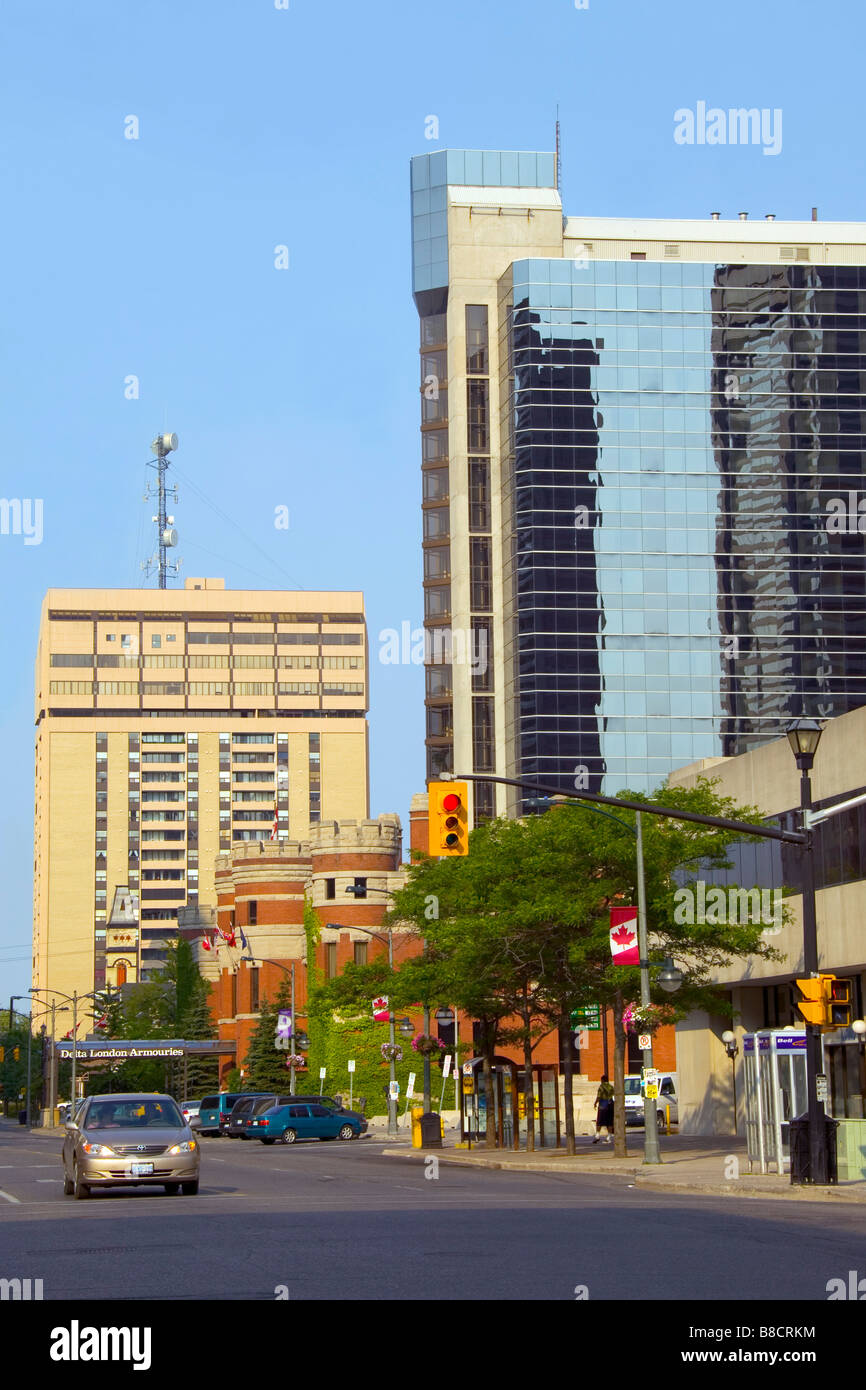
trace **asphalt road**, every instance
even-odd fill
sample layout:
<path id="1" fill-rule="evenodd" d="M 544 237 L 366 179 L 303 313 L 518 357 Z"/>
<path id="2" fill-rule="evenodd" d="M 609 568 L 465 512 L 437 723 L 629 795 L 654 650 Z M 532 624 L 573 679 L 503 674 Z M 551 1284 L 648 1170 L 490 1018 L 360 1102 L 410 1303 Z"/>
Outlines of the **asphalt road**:
<path id="1" fill-rule="evenodd" d="M 45 1299 L 274 1299 L 281 1285 L 294 1300 L 574 1300 L 576 1286 L 586 1285 L 589 1299 L 826 1300 L 827 1280 L 866 1273 L 866 1211 L 828 1204 L 703 1197 L 633 1188 L 626 1178 L 476 1171 L 440 1165 L 438 1178 L 427 1179 L 417 1160 L 385 1158 L 377 1141 L 266 1147 L 254 1141 L 204 1139 L 200 1195 L 165 1197 L 160 1189 L 113 1189 L 81 1202 L 62 1196 L 61 1137 L 0 1130 L 0 1278 L 43 1278 Z"/>

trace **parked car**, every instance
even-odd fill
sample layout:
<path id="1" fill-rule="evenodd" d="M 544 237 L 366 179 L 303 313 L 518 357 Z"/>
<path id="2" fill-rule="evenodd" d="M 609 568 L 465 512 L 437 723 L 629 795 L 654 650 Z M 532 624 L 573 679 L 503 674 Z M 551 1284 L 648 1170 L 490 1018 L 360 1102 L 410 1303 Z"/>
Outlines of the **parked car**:
<path id="1" fill-rule="evenodd" d="M 657 1121 L 659 1129 L 665 1129 L 667 1125 L 667 1109 L 670 1108 L 670 1121 L 672 1125 L 678 1123 L 677 1074 L 659 1072 L 659 1095 L 657 1099 Z M 625 1113 L 627 1126 L 644 1126 L 644 1099 L 639 1074 L 625 1077 Z"/>
<path id="2" fill-rule="evenodd" d="M 237 1093 L 227 1092 L 208 1096 L 201 1100 L 199 1114 L 199 1131 L 201 1135 L 220 1135 L 225 1131 L 233 1105 L 246 1093 Z"/>
<path id="3" fill-rule="evenodd" d="M 253 1116 L 275 1106 L 288 1104 L 292 1101 L 292 1096 L 281 1096 L 271 1093 L 251 1093 L 240 1096 L 232 1109 L 225 1131 L 229 1137 L 247 1139 L 251 1137 L 248 1128 Z"/>
<path id="4" fill-rule="evenodd" d="M 290 1144 L 299 1139 L 333 1140 L 337 1138 L 348 1141 L 359 1137 L 369 1128 L 366 1119 L 355 1112 L 340 1110 L 321 1104 L 319 1098 L 301 1104 L 296 1096 L 290 1104 L 273 1107 L 252 1118 L 249 1131 L 251 1137 L 259 1138 L 264 1145 L 279 1142 Z"/>
<path id="5" fill-rule="evenodd" d="M 122 1094 L 91 1096 L 67 1125 L 62 1152 L 64 1195 L 87 1199 L 93 1187 L 162 1185 L 168 1195 L 195 1195 L 199 1188 L 200 1147 L 171 1096 L 159 1094 Z"/>
<path id="6" fill-rule="evenodd" d="M 185 1100 L 180 1103 L 181 1113 L 191 1130 L 199 1130 L 200 1101 Z"/>

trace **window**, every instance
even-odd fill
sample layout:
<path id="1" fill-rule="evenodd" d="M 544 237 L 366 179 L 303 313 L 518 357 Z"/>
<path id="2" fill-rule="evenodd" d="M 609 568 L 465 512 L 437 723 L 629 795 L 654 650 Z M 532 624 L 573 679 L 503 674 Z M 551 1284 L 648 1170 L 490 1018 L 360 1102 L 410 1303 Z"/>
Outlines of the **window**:
<path id="1" fill-rule="evenodd" d="M 470 602 L 472 610 L 482 612 L 490 610 L 492 604 L 491 583 L 491 559 L 489 538 L 473 538 L 470 542 Z"/>
<path id="2" fill-rule="evenodd" d="M 161 635 L 157 634 L 151 634 L 151 648 L 157 649 L 161 647 Z"/>
<path id="3" fill-rule="evenodd" d="M 367 897 L 367 881 L 366 877 L 354 877 L 354 897 L 359 900 Z"/>
<path id="4" fill-rule="evenodd" d="M 252 926 L 257 924 L 257 900 L 250 900 L 248 903 L 248 925 Z"/>
<path id="5" fill-rule="evenodd" d="M 174 642 L 176 639 L 176 634 L 170 633 L 166 635 L 166 642 Z"/>
<path id="6" fill-rule="evenodd" d="M 260 1003 L 259 982 L 259 967 L 250 968 L 249 974 L 250 980 L 250 1012 L 256 1012 L 259 1010 Z"/>
<path id="7" fill-rule="evenodd" d="M 444 507 L 426 509 L 423 514 L 423 528 L 424 538 L 428 540 L 443 538 L 449 536 L 449 509 Z"/>
<path id="8" fill-rule="evenodd" d="M 327 900 L 334 900 L 336 896 L 335 878 L 328 878 L 324 880 L 325 886 L 325 896 Z"/>
<path id="9" fill-rule="evenodd" d="M 133 635 L 128 633 L 126 634 L 121 634 L 121 645 L 124 650 L 132 650 Z"/>
<path id="10" fill-rule="evenodd" d="M 468 438 L 468 449 L 470 453 L 489 453 L 488 385 L 487 381 L 470 379 L 467 384 Z"/>
<path id="11" fill-rule="evenodd" d="M 490 512 L 489 459 L 469 459 L 469 531 L 491 531 Z"/>
<path id="12" fill-rule="evenodd" d="M 465 311 L 466 341 L 466 373 L 486 375 L 489 369 L 488 364 L 488 309 L 486 305 L 467 305 Z"/>
<path id="13" fill-rule="evenodd" d="M 116 641 L 116 635 L 112 633 L 108 633 L 110 634 L 105 634 L 105 640 L 108 642 L 112 642 Z"/>
<path id="14" fill-rule="evenodd" d="M 325 947 L 325 954 L 326 976 L 329 980 L 337 977 L 337 943 L 328 943 Z"/>

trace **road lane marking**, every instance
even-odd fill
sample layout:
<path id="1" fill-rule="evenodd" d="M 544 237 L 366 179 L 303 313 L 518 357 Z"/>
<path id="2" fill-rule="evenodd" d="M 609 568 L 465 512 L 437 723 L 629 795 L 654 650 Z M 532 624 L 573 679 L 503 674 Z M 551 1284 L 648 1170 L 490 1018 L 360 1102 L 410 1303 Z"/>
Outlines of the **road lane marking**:
<path id="1" fill-rule="evenodd" d="M 0 1188 L 0 1197 L 4 1198 L 8 1203 L 19 1205 L 21 1204 L 21 1200 Z"/>

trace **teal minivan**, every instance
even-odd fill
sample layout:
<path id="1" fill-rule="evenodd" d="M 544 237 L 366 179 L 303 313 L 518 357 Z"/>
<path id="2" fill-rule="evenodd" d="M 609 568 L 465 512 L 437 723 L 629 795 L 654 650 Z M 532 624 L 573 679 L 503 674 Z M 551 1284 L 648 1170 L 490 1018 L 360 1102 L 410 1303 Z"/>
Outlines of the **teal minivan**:
<path id="1" fill-rule="evenodd" d="M 199 1115 L 199 1134 L 204 1135 L 221 1135 L 226 1128 L 233 1105 L 243 1096 L 251 1093 L 238 1093 L 228 1092 L 206 1096 L 201 1100 Z"/>

